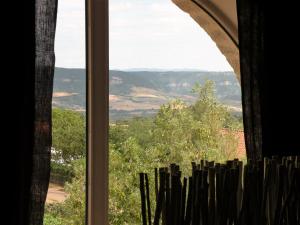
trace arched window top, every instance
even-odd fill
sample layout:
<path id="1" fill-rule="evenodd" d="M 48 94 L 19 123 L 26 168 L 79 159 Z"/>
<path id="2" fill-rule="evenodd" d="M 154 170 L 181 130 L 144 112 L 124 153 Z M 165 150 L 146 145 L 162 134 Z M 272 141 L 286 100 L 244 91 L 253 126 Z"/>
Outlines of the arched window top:
<path id="1" fill-rule="evenodd" d="M 236 8 L 236 0 L 230 0 L 225 1 L 215 0 L 172 0 L 179 8 L 187 13 L 203 28 L 216 44 L 219 49 L 226 58 L 229 63 L 232 67 L 237 76 L 237 79 L 240 80 L 239 54 L 238 41 L 238 26 Z"/>

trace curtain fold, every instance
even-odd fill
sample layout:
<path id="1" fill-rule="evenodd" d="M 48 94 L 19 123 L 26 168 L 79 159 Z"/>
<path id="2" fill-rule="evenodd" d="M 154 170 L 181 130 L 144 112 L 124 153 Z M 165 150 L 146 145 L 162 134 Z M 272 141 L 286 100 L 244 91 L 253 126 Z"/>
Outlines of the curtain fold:
<path id="1" fill-rule="evenodd" d="M 244 130 L 247 153 L 247 159 L 258 160 L 262 158 L 262 121 L 261 112 L 262 92 L 261 94 L 262 86 L 262 75 L 264 71 L 264 57 L 262 53 L 264 52 L 264 14 L 262 4 L 257 1 L 241 0 L 237 0 L 238 19 L 240 64 L 241 78 L 242 100 L 243 110 Z"/>
<path id="2" fill-rule="evenodd" d="M 299 27 L 298 20 L 298 9 L 295 5 L 283 3 L 279 4 L 273 1 L 268 2 L 261 0 L 237 0 L 237 6 L 241 79 L 245 139 L 248 159 L 257 160 L 265 156 L 270 156 L 275 155 L 279 156 L 300 155 L 300 142 L 299 138 L 300 120 L 300 109 L 299 105 L 300 93 L 298 77 L 299 63 L 298 56 L 300 49 L 299 35 L 295 35 L 294 30 Z"/>
<path id="3" fill-rule="evenodd" d="M 34 225 L 39 225 L 43 224 L 44 207 L 46 199 L 49 182 L 52 138 L 52 102 L 53 82 L 55 63 L 54 45 L 57 11 L 57 0 L 36 0 L 35 3 L 35 81 L 35 88 L 34 121 L 34 142 L 32 158 L 32 166 L 29 203 L 29 224 Z"/>

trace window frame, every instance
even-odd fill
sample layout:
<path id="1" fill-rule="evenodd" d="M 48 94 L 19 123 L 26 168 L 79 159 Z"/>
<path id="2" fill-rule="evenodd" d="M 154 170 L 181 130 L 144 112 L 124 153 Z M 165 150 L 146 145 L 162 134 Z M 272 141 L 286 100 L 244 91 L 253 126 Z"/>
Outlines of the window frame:
<path id="1" fill-rule="evenodd" d="M 108 141 L 109 113 L 109 75 L 108 48 L 109 44 L 108 31 L 108 0 L 86 0 L 86 56 L 87 98 L 87 172 L 86 185 L 87 189 L 86 194 L 86 225 L 108 225 L 108 154 L 109 150 Z"/>
<path id="2" fill-rule="evenodd" d="M 109 179 L 108 173 L 109 151 L 108 137 L 109 133 L 109 9 L 109 0 L 85 0 L 86 24 L 86 87 L 87 93 L 86 97 L 87 103 L 86 107 L 87 111 L 87 146 L 86 191 L 86 225 L 108 225 L 108 207 L 109 191 L 108 187 Z"/>

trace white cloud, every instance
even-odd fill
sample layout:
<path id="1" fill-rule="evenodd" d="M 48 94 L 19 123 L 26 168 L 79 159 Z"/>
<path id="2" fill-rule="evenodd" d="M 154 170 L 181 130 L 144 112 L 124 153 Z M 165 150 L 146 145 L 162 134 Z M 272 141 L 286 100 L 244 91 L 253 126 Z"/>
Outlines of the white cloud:
<path id="1" fill-rule="evenodd" d="M 85 68 L 85 0 L 59 0 L 58 3 L 57 24 L 56 31 L 55 47 L 56 61 L 56 66 L 62 67 L 79 68 Z"/>
<path id="2" fill-rule="evenodd" d="M 119 2 L 111 4 L 109 4 L 109 11 L 115 13 L 119 12 L 123 12 L 132 8 L 133 6 L 134 5 L 130 2 L 129 1 L 125 2 Z"/>
<path id="3" fill-rule="evenodd" d="M 192 68 L 212 70 L 232 70 L 225 58 L 217 48 L 215 44 L 206 33 L 189 15 L 182 11 L 170 0 L 109 0 L 110 58 L 110 67 L 113 68 L 176 68 Z M 85 0 L 59 0 L 55 49 L 56 53 L 56 65 L 64 67 L 85 67 Z"/>
<path id="4" fill-rule="evenodd" d="M 131 0 L 131 6 L 123 11 L 114 12 L 110 10 L 110 67 L 123 69 L 126 68 L 136 68 L 140 67 L 145 68 L 193 68 L 211 70 L 232 70 L 225 58 L 220 52 L 215 44 L 202 28 L 187 14 L 179 9 L 171 0 Z M 111 7 L 119 4 L 123 0 L 110 0 Z"/>

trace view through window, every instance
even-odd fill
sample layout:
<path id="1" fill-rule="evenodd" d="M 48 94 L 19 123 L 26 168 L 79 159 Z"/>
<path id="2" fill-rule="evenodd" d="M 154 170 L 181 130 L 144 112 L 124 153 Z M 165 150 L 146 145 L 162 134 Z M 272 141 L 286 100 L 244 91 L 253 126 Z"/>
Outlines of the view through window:
<path id="1" fill-rule="evenodd" d="M 186 175 L 190 172 L 190 162 L 202 159 L 212 160 L 220 162 L 235 158 L 245 159 L 245 149 L 243 137 L 241 93 L 239 82 L 230 66 L 206 32 L 187 14 L 182 11 L 170 0 L 109 0 L 109 7 L 109 166 L 109 223 L 115 225 L 131 224 L 129 225 L 141 224 L 139 181 L 138 176 L 139 172 L 147 172 L 153 175 L 153 169 L 173 163 L 179 164 Z M 85 27 L 85 0 L 60 0 L 58 4 L 58 11 L 55 47 L 56 59 L 53 98 L 53 141 L 50 184 L 47 199 L 44 221 L 45 225 L 64 225 L 85 224 L 86 154 L 86 132 Z M 153 190 L 153 176 L 150 183 Z"/>
<path id="2" fill-rule="evenodd" d="M 58 0 L 57 22 L 55 44 L 56 66 L 54 76 L 53 98 L 52 105 L 52 122 L 53 126 L 52 135 L 53 135 L 51 157 L 51 168 L 50 181 L 46 203 L 44 218 L 44 225 L 66 225 L 85 224 L 85 197 L 86 145 L 86 86 L 85 63 L 85 0 Z"/>
<path id="3" fill-rule="evenodd" d="M 167 166 L 171 163 L 179 164 L 184 174 L 190 174 L 192 160 L 198 162 L 202 159 L 219 162 L 234 158 L 245 159 L 245 149 L 243 135 L 241 96 L 240 84 L 230 66 L 206 32 L 187 14 L 182 11 L 170 0 L 110 0 L 109 5 L 109 69 L 109 116 L 109 218 L 110 224 L 141 224 L 140 192 L 139 187 L 139 172 L 146 172 L 152 175 L 154 168 Z M 150 187 L 153 191 L 154 177 L 150 176 Z M 155 201 L 151 201 L 153 211 Z"/>

